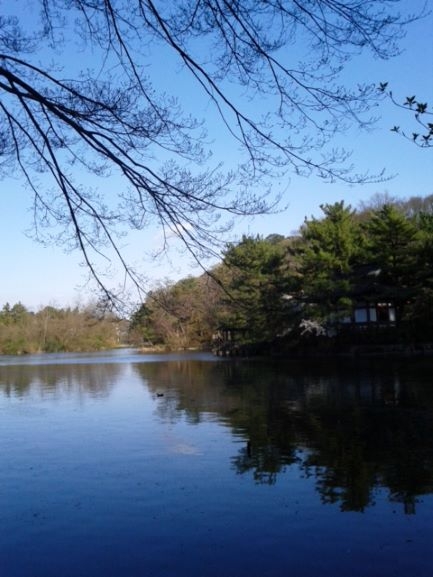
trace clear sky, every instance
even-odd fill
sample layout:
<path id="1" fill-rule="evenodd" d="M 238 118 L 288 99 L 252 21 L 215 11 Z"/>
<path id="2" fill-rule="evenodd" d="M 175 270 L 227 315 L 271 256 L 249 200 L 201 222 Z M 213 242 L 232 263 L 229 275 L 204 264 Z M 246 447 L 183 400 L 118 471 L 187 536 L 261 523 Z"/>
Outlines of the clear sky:
<path id="1" fill-rule="evenodd" d="M 384 102 L 374 113 L 380 117 L 373 131 L 366 133 L 351 130 L 338 143 L 354 151 L 352 161 L 360 171 L 367 170 L 377 174 L 383 167 L 392 178 L 385 182 L 352 186 L 341 183 L 327 184 L 314 177 L 306 178 L 292 176 L 289 181 L 280 184 L 284 191 L 282 206 L 287 205 L 286 209 L 276 214 L 237 220 L 230 240 L 246 233 L 266 235 L 273 233 L 289 235 L 301 225 L 305 216 L 320 215 L 319 204 L 343 200 L 355 207 L 362 201 L 368 200 L 373 194 L 386 192 L 395 197 L 424 196 L 433 193 L 433 149 L 420 149 L 389 130 L 394 125 L 412 127 L 412 115 L 398 110 L 390 103 Z M 32 199 L 29 191 L 24 189 L 19 179 L 6 179 L 1 181 L 0 238 L 2 250 L 0 294 L 0 304 L 20 302 L 34 309 L 46 304 L 71 305 L 87 302 L 92 296 L 92 285 L 87 284 L 87 273 L 77 252 L 68 253 L 54 244 L 46 247 L 37 243 L 26 234 L 32 227 Z M 412 24 L 401 46 L 404 52 L 395 59 L 383 62 L 364 57 L 348 67 L 347 75 L 357 81 L 375 82 L 388 81 L 398 99 L 414 94 L 433 106 L 433 16 Z M 176 279 L 187 274 L 200 274 L 173 241 L 173 247 L 168 256 L 161 256 L 155 260 L 150 256 L 162 246 L 160 231 L 153 226 L 139 233 L 135 232 L 121 240 L 125 255 L 146 277 L 149 284 L 169 278 Z M 401 4 L 415 10 L 424 4 L 419 0 L 404 0 Z M 214 145 L 220 157 L 228 163 L 233 159 L 224 158 L 224 144 L 216 140 Z M 102 181 L 101 185 L 112 193 L 114 189 Z M 178 76 L 175 81 L 182 89 L 182 77 Z M 123 282 L 121 276 L 108 282 Z"/>

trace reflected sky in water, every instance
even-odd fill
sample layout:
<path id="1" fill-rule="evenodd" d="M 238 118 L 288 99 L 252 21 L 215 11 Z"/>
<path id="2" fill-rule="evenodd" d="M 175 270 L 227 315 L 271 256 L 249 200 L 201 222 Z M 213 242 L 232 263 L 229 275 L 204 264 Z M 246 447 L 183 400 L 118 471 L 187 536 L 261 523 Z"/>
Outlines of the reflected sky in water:
<path id="1" fill-rule="evenodd" d="M 131 351 L 118 351 L 113 354 L 0 357 L 0 575 L 6 577 L 50 577 L 271 576 L 322 577 L 431 576 L 433 572 L 433 399 L 432 364 L 426 360 L 393 364 L 320 366 L 278 362 L 226 361 L 201 353 L 143 356 Z"/>

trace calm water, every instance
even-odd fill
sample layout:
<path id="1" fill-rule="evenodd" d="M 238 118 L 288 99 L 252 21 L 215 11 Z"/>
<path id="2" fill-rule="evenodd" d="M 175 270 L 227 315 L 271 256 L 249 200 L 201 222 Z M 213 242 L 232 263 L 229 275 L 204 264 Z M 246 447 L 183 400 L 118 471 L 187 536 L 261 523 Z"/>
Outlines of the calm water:
<path id="1" fill-rule="evenodd" d="M 89 355 L 54 355 L 0 358 L 0 577 L 258 577 L 432 577 L 433 569 L 433 364 L 421 361 L 371 367 L 298 365 L 278 363 L 221 361 L 205 354 L 142 356 L 129 351 Z"/>

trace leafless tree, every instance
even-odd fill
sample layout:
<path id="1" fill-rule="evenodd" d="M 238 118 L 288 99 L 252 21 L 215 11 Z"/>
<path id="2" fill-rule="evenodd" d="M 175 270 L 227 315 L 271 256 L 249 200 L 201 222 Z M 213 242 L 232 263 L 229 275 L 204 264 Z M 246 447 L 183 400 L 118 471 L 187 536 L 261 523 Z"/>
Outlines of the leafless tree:
<path id="1" fill-rule="evenodd" d="M 131 227 L 141 229 L 154 219 L 159 222 L 166 238 L 175 232 L 193 256 L 214 245 L 216 237 L 229 224 L 225 218 L 266 212 L 275 199 L 268 182 L 287 171 L 355 182 L 366 179 L 347 165 L 347 153 L 333 149 L 333 137 L 349 125 L 367 126 L 369 106 L 378 95 L 374 85 L 342 86 L 338 76 L 354 55 L 368 49 L 381 59 L 398 53 L 398 41 L 410 17 L 403 18 L 396 10 L 399 0 L 37 0 L 18 0 L 5 6 L 0 21 L 0 165 L 3 176 L 15 176 L 20 170 L 32 192 L 36 235 L 52 242 L 61 241 L 81 251 L 92 276 L 109 299 L 113 297 L 98 269 L 98 256 L 113 250 L 127 276 L 138 286 L 140 281 L 124 258 L 117 234 Z M 154 66 L 161 54 L 168 54 L 197 95 L 201 94 L 219 119 L 224 137 L 237 143 L 243 154 L 240 164 L 229 172 L 209 155 L 205 122 L 182 111 L 188 108 L 177 95 L 175 78 L 172 95 L 160 91 L 148 71 L 149 64 Z M 110 177 L 122 183 L 116 198 L 104 194 L 103 185 L 88 185 L 96 177 Z M 256 102 L 265 99 L 267 113 L 262 115 Z M 256 195 L 254 185 L 259 181 L 265 193 Z M 56 231 L 58 236 L 47 236 L 47 231 Z"/>

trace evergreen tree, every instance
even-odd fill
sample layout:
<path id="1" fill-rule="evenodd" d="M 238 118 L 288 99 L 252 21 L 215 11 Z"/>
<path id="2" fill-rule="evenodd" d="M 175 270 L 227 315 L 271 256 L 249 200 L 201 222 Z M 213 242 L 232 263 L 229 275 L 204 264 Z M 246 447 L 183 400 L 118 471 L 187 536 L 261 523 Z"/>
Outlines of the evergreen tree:
<path id="1" fill-rule="evenodd" d="M 374 211 L 371 217 L 364 226 L 367 236 L 367 253 L 368 262 L 377 267 L 376 292 L 376 298 L 388 300 L 395 304 L 399 320 L 403 313 L 404 306 L 413 295 L 415 291 L 417 266 L 415 253 L 416 247 L 415 243 L 417 231 L 415 225 L 399 209 L 392 205 L 385 204 L 381 209 Z"/>
<path id="2" fill-rule="evenodd" d="M 302 279 L 302 292 L 306 301 L 313 304 L 317 314 L 321 317 L 327 317 L 331 314 L 344 313 L 350 305 L 353 267 L 360 255 L 362 243 L 362 238 L 352 209 L 342 201 L 331 205 L 327 204 L 320 206 L 325 216 L 321 219 L 313 218 L 305 221 L 301 231 L 301 242 L 298 253 L 299 267 Z"/>
<path id="3" fill-rule="evenodd" d="M 239 244 L 228 246 L 224 256 L 224 264 L 230 271 L 230 280 L 227 287 L 227 294 L 225 300 L 228 310 L 226 316 L 226 323 L 234 328 L 245 330 L 249 337 L 254 340 L 266 340 L 274 337 L 285 328 L 285 319 L 286 315 L 285 302 L 283 298 L 286 282 L 283 272 L 284 259 L 286 251 L 284 242 L 272 237 L 269 241 L 259 236 L 254 237 L 244 236 Z"/>

